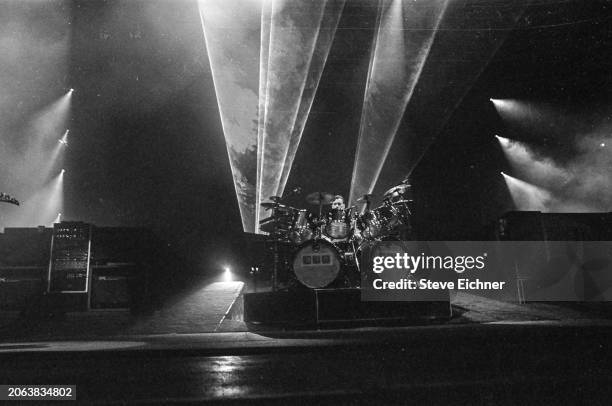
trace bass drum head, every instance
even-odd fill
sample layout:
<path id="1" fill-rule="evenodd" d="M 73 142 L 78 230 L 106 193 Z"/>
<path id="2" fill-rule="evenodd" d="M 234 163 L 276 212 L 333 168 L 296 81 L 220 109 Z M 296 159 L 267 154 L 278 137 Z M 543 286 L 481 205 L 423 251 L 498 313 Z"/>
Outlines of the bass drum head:
<path id="1" fill-rule="evenodd" d="M 309 241 L 300 247 L 296 253 L 293 262 L 293 268 L 296 278 L 305 286 L 311 288 L 323 288 L 335 281 L 339 274 L 341 266 L 339 253 L 332 243 L 322 240 L 315 241 Z"/>

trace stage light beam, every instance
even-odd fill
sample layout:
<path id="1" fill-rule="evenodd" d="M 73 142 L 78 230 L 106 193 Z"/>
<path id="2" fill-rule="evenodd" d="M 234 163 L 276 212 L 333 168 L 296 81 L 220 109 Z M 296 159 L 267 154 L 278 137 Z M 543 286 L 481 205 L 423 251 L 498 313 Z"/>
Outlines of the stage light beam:
<path id="1" fill-rule="evenodd" d="M 59 139 L 59 143 L 62 144 L 67 147 L 68 145 L 67 136 L 68 138 L 69 130 L 66 130 L 66 131 L 62 137 L 62 138 Z"/>
<path id="2" fill-rule="evenodd" d="M 516 178 L 502 172 L 502 174 L 511 196 L 515 207 L 519 210 L 534 211 L 547 211 L 551 204 L 553 197 L 549 191 L 545 189 Z"/>
<path id="3" fill-rule="evenodd" d="M 254 232 L 255 224 L 255 189 L 257 169 L 257 127 L 252 125 L 258 121 L 258 91 L 259 71 L 259 36 L 252 33 L 259 33 L 261 21 L 261 5 L 251 1 L 240 0 L 228 2 L 223 0 L 200 0 L 198 4 L 204 37 L 204 41 L 209 61 L 220 119 L 243 228 L 247 232 Z"/>
<path id="4" fill-rule="evenodd" d="M 50 191 L 47 204 L 41 213 L 41 218 L 39 221 L 40 224 L 53 224 L 56 213 L 61 213 L 63 208 L 64 194 L 63 188 L 65 169 L 62 169 L 56 178 L 51 184 Z"/>
<path id="5" fill-rule="evenodd" d="M 263 179 L 262 175 L 264 151 L 265 146 L 264 141 L 264 130 L 268 101 L 267 96 L 268 80 L 269 50 L 270 46 L 272 1 L 263 1 L 261 13 L 260 50 L 259 73 L 258 116 L 257 141 L 257 170 L 256 175 L 255 206 L 255 217 L 254 232 L 259 233 L 259 223 L 261 215 L 260 205 L 262 197 L 260 192 Z"/>
<path id="6" fill-rule="evenodd" d="M 277 192 L 277 195 L 282 195 L 284 191 L 302 136 L 305 125 L 310 113 L 316 92 L 325 66 L 327 61 L 333 40 L 335 36 L 340 18 L 345 5 L 345 0 L 326 0 L 325 6 L 319 28 L 316 33 L 315 45 L 313 53 L 310 59 L 310 63 L 297 114 L 293 127 L 289 145 L 283 164 L 283 168 Z"/>
<path id="7" fill-rule="evenodd" d="M 529 144 L 499 136 L 496 136 L 503 152 L 514 173 L 529 182 L 551 190 L 566 183 L 571 176 L 568 170 L 556 164 L 553 160 L 535 152 Z"/>
<path id="8" fill-rule="evenodd" d="M 262 151 L 258 195 L 258 201 L 282 195 L 300 139 L 304 123 L 308 115 L 317 84 L 324 65 L 343 4 L 340 0 L 306 2 L 273 1 L 270 16 L 270 29 L 266 83 L 265 104 L 262 143 L 259 147 Z M 258 216 L 262 217 L 265 212 L 260 207 Z M 320 34 L 324 24 L 326 33 Z"/>
<path id="9" fill-rule="evenodd" d="M 501 147 L 504 149 L 510 148 L 512 142 L 508 138 L 497 135 L 495 135 Z"/>
<path id="10" fill-rule="evenodd" d="M 396 137 L 387 156 L 382 169 L 378 174 L 373 193 L 380 194 L 392 185 L 409 176 L 444 129 L 449 119 L 454 113 L 489 63 L 510 32 L 521 22 L 520 18 L 529 3 L 520 1 L 504 2 L 500 0 L 498 5 L 504 3 L 504 13 L 500 13 L 499 7 L 483 7 L 480 1 L 448 1 L 445 5 L 442 19 L 429 52 L 431 56 L 425 63 L 415 90 L 411 99 L 407 104 L 402 118 L 401 137 Z M 418 22 L 403 24 L 407 41 L 412 42 L 424 31 L 432 32 L 433 28 L 413 18 L 419 10 L 403 14 Z M 415 7 L 433 14 L 436 7 L 436 1 L 403 1 L 406 7 Z M 362 189 L 367 189 L 367 180 L 358 176 L 352 183 L 366 185 Z M 374 104 L 386 103 L 387 92 L 380 92 L 380 100 L 376 100 Z M 378 163 L 375 159 L 370 165 L 362 165 L 365 173 L 367 166 L 373 171 Z M 408 51 L 408 56 L 414 58 L 415 54 Z M 388 4 L 390 0 L 383 0 L 379 3 Z M 352 192 L 351 199 L 360 194 Z M 375 172 L 371 175 L 365 174 L 373 179 Z M 365 123 L 375 125 L 369 120 Z M 393 88 L 387 94 L 393 94 Z M 375 127 L 374 132 L 381 130 Z"/>
<path id="11" fill-rule="evenodd" d="M 373 191 L 396 135 L 406 108 L 412 97 L 415 88 L 420 77 L 448 3 L 446 0 L 419 0 L 411 2 L 393 0 L 389 3 L 381 3 L 367 80 L 350 191 L 349 205 L 359 197 Z"/>
<path id="12" fill-rule="evenodd" d="M 494 99 L 490 99 L 490 100 L 500 115 L 507 117 L 508 116 L 520 114 L 521 110 L 521 104 L 519 101 L 512 99 Z"/>
<path id="13" fill-rule="evenodd" d="M 22 209 L 19 214 L 16 224 L 22 227 L 31 227 L 41 225 L 47 226 L 52 225 L 58 213 L 63 212 L 63 204 L 64 198 L 63 183 L 65 172 L 63 169 L 49 182 L 23 201 Z"/>
<path id="14" fill-rule="evenodd" d="M 31 121 L 31 131 L 34 138 L 40 144 L 51 135 L 60 133 L 66 126 L 69 117 L 72 91 L 69 91 L 61 97 L 37 113 Z"/>

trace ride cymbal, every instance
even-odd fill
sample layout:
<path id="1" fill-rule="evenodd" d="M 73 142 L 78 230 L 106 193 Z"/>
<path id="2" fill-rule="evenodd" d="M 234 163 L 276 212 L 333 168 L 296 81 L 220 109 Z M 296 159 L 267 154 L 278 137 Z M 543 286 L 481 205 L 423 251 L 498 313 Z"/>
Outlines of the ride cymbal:
<path id="1" fill-rule="evenodd" d="M 306 202 L 313 205 L 328 205 L 332 202 L 334 195 L 330 193 L 324 192 L 315 192 L 308 194 L 306 197 Z"/>

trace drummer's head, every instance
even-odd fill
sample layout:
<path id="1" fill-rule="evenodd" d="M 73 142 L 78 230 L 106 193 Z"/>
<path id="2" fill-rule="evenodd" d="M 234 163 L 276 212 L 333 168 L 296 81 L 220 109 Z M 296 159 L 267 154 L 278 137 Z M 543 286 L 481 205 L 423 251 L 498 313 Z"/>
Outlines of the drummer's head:
<path id="1" fill-rule="evenodd" d="M 337 209 L 344 210 L 345 208 L 345 202 L 343 196 L 339 195 L 335 195 L 337 196 L 334 196 L 332 201 L 331 204 L 331 209 Z"/>

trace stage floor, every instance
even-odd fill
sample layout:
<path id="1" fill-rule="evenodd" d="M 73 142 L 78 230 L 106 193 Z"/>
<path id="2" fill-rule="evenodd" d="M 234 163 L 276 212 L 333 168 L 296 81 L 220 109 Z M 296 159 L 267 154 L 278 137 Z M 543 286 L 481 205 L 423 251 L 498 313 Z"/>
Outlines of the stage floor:
<path id="1" fill-rule="evenodd" d="M 191 289 L 176 295 L 159 310 L 149 315 L 136 316 L 124 311 L 96 311 L 81 313 L 67 313 L 65 320 L 36 320 L 29 322 L 19 319 L 18 312 L 0 312 L 0 343 L 63 340 L 89 340 L 125 337 L 167 335 L 205 334 L 219 332 L 245 332 L 250 331 L 240 315 L 240 294 L 246 286 L 241 282 L 215 282 L 208 281 L 196 285 Z M 599 322 L 612 320 L 612 303 L 532 303 L 522 304 L 503 302 L 464 293 L 451 293 L 453 316 L 450 320 L 435 323 L 446 325 L 489 323 L 531 323 L 536 322 L 569 323 Z M 426 321 L 419 324 L 426 325 Z"/>

